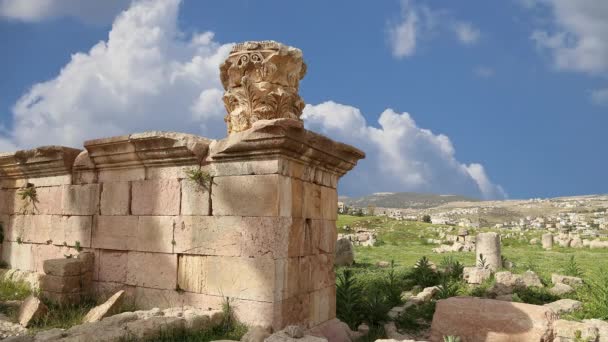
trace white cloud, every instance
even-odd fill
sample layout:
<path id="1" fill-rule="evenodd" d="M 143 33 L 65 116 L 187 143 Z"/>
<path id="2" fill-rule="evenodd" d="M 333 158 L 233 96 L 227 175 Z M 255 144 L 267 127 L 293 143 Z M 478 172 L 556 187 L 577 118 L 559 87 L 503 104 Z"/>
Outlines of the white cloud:
<path id="1" fill-rule="evenodd" d="M 456 33 L 456 38 L 462 43 L 466 45 L 473 45 L 479 40 L 481 33 L 472 23 L 463 21 L 455 20 L 451 14 L 447 11 L 442 9 L 432 9 L 427 6 L 418 4 L 415 0 L 402 0 L 400 18 L 396 21 L 389 22 L 387 33 L 387 37 L 394 57 L 399 59 L 414 55 L 419 47 L 421 41 L 431 38 L 436 31 L 450 31 Z"/>
<path id="2" fill-rule="evenodd" d="M 350 174 L 345 177 L 341 183 L 342 187 L 355 193 L 368 193 L 382 191 L 419 191 L 441 193 L 456 193 L 485 198 L 503 198 L 507 196 L 502 188 L 490 181 L 482 165 L 476 163 L 467 165 L 455 159 L 455 150 L 449 138 L 441 134 L 435 134 L 429 130 L 420 128 L 408 113 L 397 113 L 391 109 L 387 109 L 378 117 L 379 128 L 370 126 L 358 108 L 329 101 L 316 105 L 307 105 L 304 111 L 304 117 L 307 127 L 363 149 L 367 155 Z"/>
<path id="3" fill-rule="evenodd" d="M 93 46 L 88 53 L 76 53 L 53 80 L 36 84 L 18 100 L 13 109 L 14 123 L 11 133 L 11 142 L 21 148 L 47 144 L 61 144 L 79 147 L 85 139 L 148 130 L 171 130 L 195 132 L 210 135 L 222 136 L 225 131 L 221 101 L 222 90 L 219 80 L 219 66 L 229 51 L 231 44 L 221 45 L 214 41 L 212 33 L 195 34 L 191 39 L 185 41 L 176 24 L 179 5 L 179 0 L 145 1 L 137 1 L 126 11 L 120 14 L 113 23 L 108 39 Z"/>
<path id="4" fill-rule="evenodd" d="M 473 69 L 473 73 L 477 76 L 483 78 L 489 78 L 494 76 L 495 75 L 495 71 L 493 68 L 485 66 L 478 66 Z"/>
<path id="5" fill-rule="evenodd" d="M 86 23 L 101 24 L 109 23 L 118 13 L 128 7 L 130 0 L 112 0 L 94 1 L 72 0 L 0 0 L 0 17 L 29 22 L 36 22 L 66 16 L 73 17 Z"/>
<path id="6" fill-rule="evenodd" d="M 608 106 L 608 88 L 604 88 L 600 89 L 592 90 L 591 95 L 591 99 L 594 104 Z"/>
<path id="7" fill-rule="evenodd" d="M 76 53 L 55 78 L 34 85 L 18 100 L 13 109 L 13 126 L 8 130 L 0 129 L 0 151 L 54 144 L 82 147 L 83 140 L 148 130 L 170 130 L 190 132 L 214 138 L 225 136 L 224 111 L 221 98 L 223 92 L 219 80 L 219 67 L 232 45 L 215 42 L 213 33 L 207 32 L 188 37 L 177 28 L 179 0 L 139 0 L 115 19 L 107 40 L 98 43 L 85 53 Z M 307 105 L 304 114 L 305 122 L 309 127 L 366 150 L 367 157 L 341 184 L 341 189 L 347 193 L 368 193 L 380 191 L 428 191 L 440 193 L 458 193 L 488 198 L 505 197 L 502 189 L 490 181 L 481 165 L 461 163 L 455 159 L 455 151 L 448 137 L 420 128 L 407 113 L 399 114 L 388 108 L 379 118 L 379 128 L 370 126 L 358 109 L 332 102 L 326 102 L 318 105 Z"/>
<path id="8" fill-rule="evenodd" d="M 551 18 L 551 24 L 547 27 L 543 27 L 534 31 L 531 36 L 539 48 L 549 51 L 552 56 L 553 63 L 557 69 L 597 74 L 608 74 L 608 19 L 608 1 L 602 0 L 538 0 L 534 1 L 528 0 L 527 8 L 543 9 L 549 11 Z"/>
<path id="9" fill-rule="evenodd" d="M 460 42 L 466 45 L 472 45 L 476 43 L 479 39 L 481 34 L 479 30 L 470 23 L 468 22 L 455 22 L 453 27 L 454 33 L 455 31 L 457 37 Z"/>
<path id="10" fill-rule="evenodd" d="M 401 58 L 413 55 L 416 48 L 416 43 L 420 22 L 418 11 L 414 7 L 411 1 L 403 0 L 401 3 L 401 20 L 398 22 L 390 25 L 388 35 L 389 33 L 389 39 L 392 49 L 393 56 L 397 58 Z"/>

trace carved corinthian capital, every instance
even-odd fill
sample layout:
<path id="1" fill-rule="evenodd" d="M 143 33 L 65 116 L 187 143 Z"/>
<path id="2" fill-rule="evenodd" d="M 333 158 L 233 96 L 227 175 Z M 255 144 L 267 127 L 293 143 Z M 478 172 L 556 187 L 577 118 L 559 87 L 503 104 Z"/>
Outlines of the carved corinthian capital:
<path id="1" fill-rule="evenodd" d="M 258 120 L 284 118 L 299 120 L 305 104 L 298 93 L 299 83 L 306 73 L 306 65 L 303 61 L 301 50 L 273 41 L 250 41 L 235 45 L 227 59 L 220 67 L 220 76 L 225 92 L 223 99 L 228 113 L 225 118 L 228 128 L 228 134 L 245 130 Z"/>

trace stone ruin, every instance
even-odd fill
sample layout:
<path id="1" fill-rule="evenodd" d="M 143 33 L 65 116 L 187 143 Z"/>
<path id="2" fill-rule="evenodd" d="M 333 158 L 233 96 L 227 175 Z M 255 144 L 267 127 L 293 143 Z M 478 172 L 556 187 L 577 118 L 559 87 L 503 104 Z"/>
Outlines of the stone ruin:
<path id="1" fill-rule="evenodd" d="M 220 69 L 227 112 L 228 137 L 217 141 L 190 134 L 167 132 L 146 132 L 85 141 L 83 150 L 58 145 L 0 154 L 0 219 L 4 233 L 1 258 L 10 268 L 43 274 L 46 260 L 70 258 L 87 251 L 93 255 L 90 286 L 97 297 L 105 298 L 121 289 L 140 308 L 189 306 L 218 309 L 228 296 L 239 320 L 251 325 L 271 326 L 277 330 L 291 324 L 313 327 L 335 318 L 336 292 L 333 266 L 337 231 L 337 182 L 365 155 L 361 151 L 305 129 L 300 118 L 304 104 L 298 93 L 299 82 L 306 70 L 301 51 L 274 41 L 238 43 Z M 57 278 L 61 288 L 69 279 Z M 73 276 L 86 278 L 87 272 L 83 271 Z"/>

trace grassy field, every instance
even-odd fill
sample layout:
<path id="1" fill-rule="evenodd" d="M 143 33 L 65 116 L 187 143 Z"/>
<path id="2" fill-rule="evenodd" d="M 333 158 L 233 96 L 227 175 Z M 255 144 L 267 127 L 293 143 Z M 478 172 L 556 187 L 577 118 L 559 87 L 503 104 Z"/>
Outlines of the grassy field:
<path id="1" fill-rule="evenodd" d="M 378 233 L 378 244 L 374 247 L 355 247 L 355 261 L 362 267 L 375 265 L 379 261 L 389 261 L 394 260 L 397 266 L 412 267 L 418 259 L 425 256 L 438 265 L 445 256 L 450 256 L 468 266 L 474 266 L 475 262 L 474 252 L 460 252 L 437 254 L 431 250 L 439 245 L 427 244 L 426 239 L 439 239 L 438 234 L 428 229 L 430 227 L 449 227 L 440 225 L 408 221 L 398 221 L 382 217 L 361 217 L 345 215 L 339 215 L 337 223 L 340 233 L 347 233 L 341 228 L 348 224 L 354 231 L 357 227 L 375 229 Z M 516 265 L 516 271 L 531 269 L 538 273 L 543 279 L 550 279 L 551 273 L 560 273 L 565 267 L 573 254 L 585 276 L 593 276 L 600 273 L 603 267 L 608 271 L 608 249 L 570 248 L 555 247 L 550 251 L 543 250 L 540 245 L 531 245 L 527 242 L 532 238 L 539 238 L 544 231 L 533 231 L 524 233 L 525 241 L 520 241 L 516 238 L 504 238 L 505 232 L 500 232 L 503 236 L 502 254 Z M 490 231 L 490 229 L 468 229 L 470 234 L 475 234 L 480 231 Z"/>

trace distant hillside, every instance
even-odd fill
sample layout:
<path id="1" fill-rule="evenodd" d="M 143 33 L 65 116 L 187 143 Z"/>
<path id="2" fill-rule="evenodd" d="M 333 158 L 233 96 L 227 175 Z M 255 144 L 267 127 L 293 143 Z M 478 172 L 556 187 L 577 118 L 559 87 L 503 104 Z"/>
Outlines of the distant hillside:
<path id="1" fill-rule="evenodd" d="M 375 205 L 376 207 L 395 208 L 403 208 L 422 209 L 435 207 L 446 203 L 458 201 L 477 201 L 479 200 L 457 195 L 442 195 L 407 192 L 391 193 L 386 192 L 382 193 L 376 193 L 360 197 L 352 198 L 344 196 L 340 196 L 339 200 L 348 205 L 364 208 L 370 205 Z"/>

